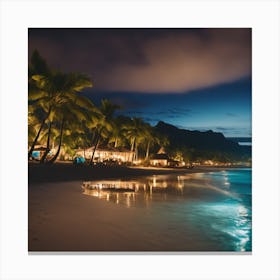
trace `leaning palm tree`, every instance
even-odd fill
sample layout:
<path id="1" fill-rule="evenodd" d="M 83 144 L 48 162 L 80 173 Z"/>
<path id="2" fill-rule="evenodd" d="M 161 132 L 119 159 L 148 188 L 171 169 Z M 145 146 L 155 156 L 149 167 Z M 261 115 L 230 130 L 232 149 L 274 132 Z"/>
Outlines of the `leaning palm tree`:
<path id="1" fill-rule="evenodd" d="M 57 134 L 56 141 L 58 141 L 57 150 L 53 157 L 47 163 L 54 163 L 59 156 L 63 142 L 64 137 L 67 136 L 69 144 L 71 139 L 79 128 L 79 124 L 84 122 L 88 120 L 88 112 L 84 108 L 80 106 L 81 104 L 85 105 L 80 99 L 77 103 L 77 99 L 68 99 L 68 103 L 64 103 L 61 107 L 57 109 L 56 114 L 57 121 L 56 124 L 56 128 L 58 132 Z M 87 103 L 88 105 L 91 103 Z"/>
<path id="2" fill-rule="evenodd" d="M 53 117 L 58 108 L 69 102 L 69 99 L 79 104 L 79 103 L 86 107 L 91 107 L 91 102 L 87 99 L 77 95 L 77 93 L 83 90 L 84 88 L 93 86 L 89 76 L 79 73 L 69 73 L 65 74 L 58 71 L 54 71 L 50 70 L 45 61 L 40 56 L 36 50 L 31 57 L 31 63 L 29 67 L 29 91 L 28 98 L 31 105 L 40 107 L 44 111 L 44 115 L 41 119 L 41 123 L 36 136 L 31 145 L 28 155 L 30 157 L 39 138 L 41 133 L 47 122 L 49 139 L 51 134 Z M 47 141 L 47 148 L 46 153 L 48 153 L 49 147 L 49 141 Z"/>
<path id="3" fill-rule="evenodd" d="M 41 108 L 37 106 L 28 105 L 28 145 L 31 146 L 33 141 L 37 135 L 40 128 L 42 131 L 43 127 L 41 129 L 40 127 L 41 120 L 43 117 L 44 112 L 42 112 Z M 41 130 L 40 133 L 41 135 Z"/>
<path id="4" fill-rule="evenodd" d="M 29 131 L 33 130 L 35 132 L 33 136 L 33 141 L 30 140 L 30 148 L 28 154 L 28 158 L 30 158 L 42 131 L 43 131 L 47 118 L 49 117 L 46 100 L 48 96 L 47 92 L 43 88 L 38 86 L 36 82 L 33 78 L 34 75 L 42 75 L 46 76 L 50 75 L 50 71 L 51 71 L 46 62 L 40 55 L 36 49 L 31 56 L 31 61 L 28 68 L 28 92 L 29 114 L 38 119 L 38 126 L 36 123 L 36 129 L 34 122 L 33 123 L 29 117 Z M 33 126 L 33 128 L 30 127 Z"/>
<path id="5" fill-rule="evenodd" d="M 87 75 L 76 73 L 65 74 L 60 72 L 52 72 L 49 76 L 39 75 L 33 75 L 33 80 L 35 80 L 37 87 L 43 89 L 41 90 L 47 94 L 43 97 L 47 107 L 47 119 L 44 121 L 48 120 L 48 133 L 47 148 L 45 153 L 43 156 L 41 161 L 44 162 L 48 153 L 50 149 L 49 142 L 52 126 L 54 114 L 55 116 L 60 109 L 68 103 L 74 103 L 78 105 L 84 106 L 85 108 L 93 106 L 92 104 L 88 99 L 76 94 L 86 87 L 91 87 L 92 83 Z M 63 127 L 63 121 L 62 124 Z"/>

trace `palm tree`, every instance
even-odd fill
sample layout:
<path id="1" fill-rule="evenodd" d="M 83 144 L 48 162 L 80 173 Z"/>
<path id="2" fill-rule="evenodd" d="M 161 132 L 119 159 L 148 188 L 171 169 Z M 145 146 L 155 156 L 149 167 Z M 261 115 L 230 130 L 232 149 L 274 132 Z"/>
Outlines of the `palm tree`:
<path id="1" fill-rule="evenodd" d="M 56 152 L 54 156 L 50 159 L 48 163 L 54 163 L 59 156 L 62 145 L 64 136 L 68 136 L 68 140 L 69 142 L 69 137 L 73 136 L 79 129 L 78 127 L 82 124 L 88 121 L 89 117 L 88 112 L 95 107 L 90 101 L 85 99 L 81 97 L 77 98 L 75 97 L 73 100 L 69 98 L 68 103 L 64 103 L 64 105 L 57 109 L 56 114 L 58 120 L 56 126 L 58 131 L 59 131 L 57 139 L 58 139 L 58 147 Z"/>
<path id="2" fill-rule="evenodd" d="M 88 124 L 88 120 L 81 121 L 79 120 L 75 122 L 72 122 L 66 127 L 63 139 L 63 148 L 65 152 L 69 154 L 73 157 L 75 154 L 76 149 L 81 149 L 81 147 L 84 151 L 84 158 L 86 158 L 85 151 L 87 147 L 90 147 L 91 143 L 90 135 L 89 130 L 87 124 Z"/>
<path id="3" fill-rule="evenodd" d="M 45 60 L 42 58 L 36 49 L 31 56 L 31 62 L 28 69 L 28 92 L 29 112 L 29 116 L 33 114 L 33 117 L 37 118 L 39 126 L 34 130 L 35 123 L 29 118 L 28 122 L 29 126 L 29 131 L 32 129 L 34 132 L 33 137 L 33 141 L 31 142 L 31 146 L 28 153 L 28 158 L 30 158 L 36 144 L 45 125 L 46 120 L 49 116 L 46 105 L 46 100 L 47 94 L 42 88 L 38 87 L 36 82 L 32 77 L 35 75 L 43 75 L 47 76 L 50 74 L 50 70 Z M 33 128 L 30 127 L 33 126 Z"/>
<path id="4" fill-rule="evenodd" d="M 50 137 L 51 139 L 52 124 L 54 120 L 54 115 L 59 108 L 70 101 L 76 103 L 82 107 L 87 108 L 92 108 L 92 103 L 86 98 L 77 95 L 77 93 L 87 87 L 91 87 L 92 83 L 87 75 L 79 73 L 69 73 L 65 74 L 58 71 L 54 71 L 49 68 L 44 60 L 37 51 L 34 51 L 31 58 L 31 63 L 28 70 L 29 95 L 28 97 L 30 106 L 36 106 L 44 112 L 41 117 L 40 121 L 41 121 L 36 135 L 31 145 L 28 155 L 30 157 L 39 138 L 46 124 L 47 119 L 48 121 L 47 127 L 48 125 L 47 149 L 45 154 L 42 159 L 44 161 L 49 151 Z"/>
<path id="5" fill-rule="evenodd" d="M 40 107 L 29 105 L 28 106 L 28 145 L 31 146 L 33 142 L 33 140 L 37 135 L 40 128 L 41 119 L 43 118 L 44 111 L 43 113 L 41 109 L 40 111 Z M 43 129 L 42 127 L 41 130 Z"/>
<path id="6" fill-rule="evenodd" d="M 137 160 L 138 160 L 138 146 L 145 136 L 145 125 L 144 121 L 140 118 L 135 117 L 131 119 L 130 123 L 125 126 L 125 136 L 126 136 L 130 143 L 130 148 L 131 152 L 134 152 L 134 159 Z"/>
<path id="7" fill-rule="evenodd" d="M 124 134 L 125 132 L 125 123 L 127 123 L 126 118 L 123 117 L 123 116 L 119 116 L 111 120 L 111 129 L 109 137 L 109 143 L 113 145 L 114 148 L 116 148 L 120 146 L 125 146 L 126 144 L 126 139 Z"/>
<path id="8" fill-rule="evenodd" d="M 47 107 L 48 131 L 47 146 L 46 151 L 41 160 L 43 163 L 50 149 L 50 142 L 51 132 L 54 115 L 63 107 L 68 103 L 73 103 L 84 106 L 85 108 L 93 106 L 92 104 L 88 99 L 76 94 L 86 87 L 91 87 L 92 85 L 89 77 L 83 74 L 78 73 L 74 73 L 66 74 L 59 72 L 53 72 L 49 76 L 39 75 L 33 75 L 32 79 L 36 81 L 37 88 L 43 89 L 41 90 L 46 93 L 44 97 L 44 101 Z M 63 132 L 64 119 L 62 117 L 61 126 Z"/>
<path id="9" fill-rule="evenodd" d="M 107 99 L 103 99 L 102 101 L 101 99 L 101 104 L 99 110 L 100 114 L 98 118 L 95 119 L 95 125 L 92 138 L 93 140 L 92 145 L 93 143 L 93 151 L 91 159 L 89 163 L 90 164 L 94 163 L 93 162 L 95 152 L 98 147 L 102 137 L 104 136 L 108 136 L 108 132 L 112 131 L 113 121 L 113 117 L 116 110 L 120 108 L 120 106 L 112 103 L 108 100 Z"/>
<path id="10" fill-rule="evenodd" d="M 144 141 L 143 141 L 146 146 L 145 159 L 146 160 L 148 160 L 150 152 L 150 148 L 156 144 L 160 144 L 160 138 L 159 136 L 151 125 L 147 123 L 145 123 L 144 132 Z"/>

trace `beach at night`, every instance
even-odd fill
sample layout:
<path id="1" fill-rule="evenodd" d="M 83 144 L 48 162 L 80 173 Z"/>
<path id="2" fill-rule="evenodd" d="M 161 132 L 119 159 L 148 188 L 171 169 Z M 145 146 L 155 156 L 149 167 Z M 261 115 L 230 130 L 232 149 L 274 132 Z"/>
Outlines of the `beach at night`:
<path id="1" fill-rule="evenodd" d="M 252 30 L 248 28 L 88 28 L 29 28 L 28 33 L 28 247 L 28 252 L 245 252 L 252 252 L 252 137 L 251 124 L 252 98 L 251 63 L 251 40 Z"/>
<path id="2" fill-rule="evenodd" d="M 250 168 L 216 168 L 206 167 L 195 170 L 179 169 L 160 170 L 131 168 L 129 173 L 126 168 L 120 169 L 114 174 L 113 168 L 103 168 L 95 169 L 96 173 L 90 177 L 86 176 L 84 180 L 70 181 L 71 177 L 61 182 L 59 178 L 54 182 L 34 182 L 29 184 L 29 192 L 28 196 L 29 204 L 29 251 L 35 252 L 50 251 L 89 251 L 93 252 L 110 251 L 114 252 L 123 251 L 147 252 L 200 251 L 251 251 L 251 202 Z M 92 190 L 83 188 L 83 184 L 90 182 L 107 184 L 129 183 L 136 186 L 133 192 L 118 192 L 118 190 Z"/>
<path id="3" fill-rule="evenodd" d="M 134 280 L 207 280 L 273 280 L 280 279 L 280 242 L 279 133 L 280 97 L 279 93 L 280 3 L 276 0 L 212 1 L 179 0 L 123 1 L 18 1 L 2 0 L 0 4 L 1 109 L 0 236 L 0 279 L 60 280 Z"/>

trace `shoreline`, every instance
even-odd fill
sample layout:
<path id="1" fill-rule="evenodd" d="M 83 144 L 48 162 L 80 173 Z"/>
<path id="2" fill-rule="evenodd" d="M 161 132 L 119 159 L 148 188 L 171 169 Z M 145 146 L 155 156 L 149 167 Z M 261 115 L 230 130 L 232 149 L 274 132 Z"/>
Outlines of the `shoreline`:
<path id="1" fill-rule="evenodd" d="M 84 180 L 86 181 L 93 180 L 111 179 L 122 178 L 128 178 L 141 176 L 145 176 L 171 174 L 191 173 L 210 172 L 233 169 L 234 168 L 247 168 L 244 166 L 240 166 L 228 167 L 230 166 L 220 167 L 202 166 L 191 169 L 185 168 L 165 168 L 143 167 L 135 167 L 113 166 L 105 166 L 101 167 L 95 166 L 76 166 L 72 164 L 66 163 L 57 163 L 53 165 L 43 165 L 36 163 L 28 163 L 28 185 L 32 184 L 54 182 L 64 182 Z"/>
<path id="2" fill-rule="evenodd" d="M 29 179 L 28 194 L 28 253 L 41 252 L 144 252 L 200 252 L 229 251 L 216 243 L 200 240 L 192 241 L 188 227 L 191 227 L 191 223 L 175 223 L 174 214 L 178 214 L 178 208 L 174 207 L 162 213 L 155 208 L 146 207 L 142 208 L 136 207 L 127 207 L 121 204 L 117 204 L 86 195 L 82 191 L 80 181 L 85 180 L 94 180 L 114 178 L 124 178 L 162 174 L 174 174 L 206 172 L 228 170 L 233 168 L 202 167 L 191 169 L 172 169 L 168 168 L 160 169 L 149 168 L 105 167 L 94 168 L 90 167 L 78 167 L 71 165 L 59 164 L 51 166 L 46 166 L 31 164 L 29 168 L 29 175 L 34 176 Z"/>

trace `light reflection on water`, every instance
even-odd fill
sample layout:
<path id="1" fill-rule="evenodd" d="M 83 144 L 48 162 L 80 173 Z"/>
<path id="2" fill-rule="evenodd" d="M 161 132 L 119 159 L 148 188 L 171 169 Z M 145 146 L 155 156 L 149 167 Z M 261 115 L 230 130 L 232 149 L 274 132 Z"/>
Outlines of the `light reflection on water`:
<path id="1" fill-rule="evenodd" d="M 183 231 L 186 227 L 188 235 L 193 235 L 192 239 L 205 240 L 209 240 L 209 243 L 217 242 L 219 250 L 234 251 L 251 251 L 251 217 L 252 213 L 251 208 L 251 169 L 243 169 L 218 172 L 186 174 L 180 175 L 157 175 L 128 180 L 84 182 L 84 194 L 94 196 L 101 199 L 127 207 L 148 208 L 152 213 L 156 213 L 160 212 L 163 216 L 172 217 L 172 222 L 176 223 Z"/>

